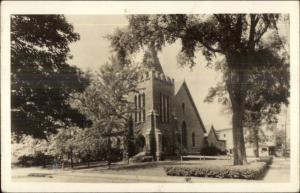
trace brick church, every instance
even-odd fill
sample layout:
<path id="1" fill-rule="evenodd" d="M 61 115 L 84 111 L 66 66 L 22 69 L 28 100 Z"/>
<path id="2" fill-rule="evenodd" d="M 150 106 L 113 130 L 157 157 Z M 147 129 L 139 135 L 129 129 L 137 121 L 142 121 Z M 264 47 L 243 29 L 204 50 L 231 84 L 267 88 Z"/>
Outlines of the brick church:
<path id="1" fill-rule="evenodd" d="M 158 59 L 157 54 L 153 55 L 153 53 L 149 52 L 150 55 L 148 61 L 143 60 L 147 70 L 139 77 L 138 93 L 132 93 L 130 96 L 135 105 L 136 110 L 133 115 L 136 145 L 138 150 L 136 152 L 143 152 L 147 155 L 152 155 L 158 160 L 165 156 L 183 153 L 199 153 L 205 144 L 205 128 L 196 107 L 187 85 L 185 81 L 179 86 L 177 91 L 175 91 L 175 80 L 165 75 Z"/>

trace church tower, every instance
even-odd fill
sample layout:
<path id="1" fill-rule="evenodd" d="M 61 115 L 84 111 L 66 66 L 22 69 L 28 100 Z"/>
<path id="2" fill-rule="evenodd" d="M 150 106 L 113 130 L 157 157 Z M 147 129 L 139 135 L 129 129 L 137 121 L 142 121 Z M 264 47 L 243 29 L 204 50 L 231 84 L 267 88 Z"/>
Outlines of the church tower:
<path id="1" fill-rule="evenodd" d="M 160 160 L 162 156 L 175 153 L 175 140 L 176 138 L 175 133 L 177 125 L 174 116 L 174 101 L 175 91 L 174 80 L 164 74 L 163 70 L 158 58 L 156 50 L 153 48 L 149 48 L 144 54 L 143 65 L 146 67 L 146 71 L 140 75 L 138 87 L 138 93 L 134 93 L 132 97 L 134 101 L 136 110 L 133 116 L 133 119 L 135 123 L 135 129 L 137 134 L 136 139 L 136 145 L 138 149 L 138 152 L 144 152 L 148 155 L 152 155 L 158 160 Z"/>

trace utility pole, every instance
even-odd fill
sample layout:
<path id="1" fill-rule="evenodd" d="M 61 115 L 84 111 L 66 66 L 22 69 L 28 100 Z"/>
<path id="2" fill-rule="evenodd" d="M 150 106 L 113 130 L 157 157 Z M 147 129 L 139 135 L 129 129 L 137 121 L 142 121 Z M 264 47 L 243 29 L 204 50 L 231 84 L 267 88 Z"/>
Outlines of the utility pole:
<path id="1" fill-rule="evenodd" d="M 285 147 L 285 157 L 286 159 L 287 147 L 287 143 L 286 145 L 287 141 L 287 137 L 286 128 L 287 114 L 287 108 L 286 106 L 286 110 L 285 123 L 284 125 L 285 129 L 284 141 Z"/>
<path id="2" fill-rule="evenodd" d="M 285 131 L 286 132 L 286 131 L 284 129 L 284 124 L 282 124 L 282 130 L 284 130 L 285 132 L 284 133 L 283 148 L 283 155 L 285 159 L 286 145 L 285 140 L 286 136 L 285 138 L 286 134 Z"/>

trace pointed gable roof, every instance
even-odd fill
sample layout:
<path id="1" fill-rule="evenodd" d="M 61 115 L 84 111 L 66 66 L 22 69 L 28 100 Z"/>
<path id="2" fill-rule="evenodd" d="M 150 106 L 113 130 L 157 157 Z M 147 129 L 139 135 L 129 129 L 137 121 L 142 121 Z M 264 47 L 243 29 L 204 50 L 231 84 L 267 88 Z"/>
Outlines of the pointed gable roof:
<path id="1" fill-rule="evenodd" d="M 208 135 L 212 132 L 215 136 L 217 140 L 219 140 L 218 137 L 218 136 L 213 125 L 210 126 L 212 127 L 208 127 L 207 135 Z"/>
<path id="2" fill-rule="evenodd" d="M 191 94 L 189 90 L 185 80 L 184 80 L 180 87 L 179 88 L 175 95 L 177 95 L 181 89 L 185 89 L 191 103 L 193 107 L 196 114 L 197 118 L 201 125 L 203 129 L 204 133 L 206 133 L 206 129 L 201 118 L 196 106 L 193 99 Z"/>
<path id="3" fill-rule="evenodd" d="M 151 70 L 157 71 L 161 73 L 164 73 L 160 62 L 157 54 L 157 50 L 155 50 L 155 48 L 150 46 L 145 52 L 143 58 L 143 65 L 147 68 Z"/>

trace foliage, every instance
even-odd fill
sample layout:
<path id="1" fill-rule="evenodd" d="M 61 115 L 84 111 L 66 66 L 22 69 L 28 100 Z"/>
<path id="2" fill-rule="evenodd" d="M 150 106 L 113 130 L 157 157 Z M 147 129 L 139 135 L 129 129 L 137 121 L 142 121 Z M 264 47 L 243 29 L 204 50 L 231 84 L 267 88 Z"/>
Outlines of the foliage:
<path id="1" fill-rule="evenodd" d="M 79 152 L 77 147 L 81 144 L 78 143 L 77 136 L 81 136 L 82 129 L 81 129 L 77 127 L 70 127 L 68 128 L 61 128 L 55 136 L 52 136 L 51 142 L 52 140 L 52 142 L 49 148 L 49 152 L 54 156 L 59 158 L 63 162 L 66 160 L 70 160 L 71 164 L 71 168 L 73 165 L 74 159 L 76 154 L 77 156 Z"/>
<path id="2" fill-rule="evenodd" d="M 261 157 L 256 161 L 259 162 L 265 162 L 267 165 L 268 166 L 272 164 L 273 158 L 274 157 L 269 156 L 271 157 Z"/>
<path id="3" fill-rule="evenodd" d="M 225 153 L 221 151 L 221 150 L 214 146 L 207 146 L 203 148 L 202 148 L 200 153 L 201 155 L 212 156 L 224 154 Z"/>
<path id="4" fill-rule="evenodd" d="M 127 142 L 127 154 L 128 158 L 132 157 L 135 153 L 134 135 L 133 124 L 133 120 L 132 116 L 130 116 L 128 121 L 128 125 L 127 138 L 126 136 Z"/>
<path id="5" fill-rule="evenodd" d="M 282 147 L 284 144 L 285 139 L 285 135 L 286 135 L 284 130 L 277 130 L 275 134 L 276 142 L 276 146 L 278 147 Z"/>
<path id="6" fill-rule="evenodd" d="M 105 64 L 96 74 L 91 75 L 91 82 L 90 84 L 83 93 L 77 93 L 72 100 L 73 106 L 77 108 L 92 121 L 92 129 L 106 142 L 105 149 L 107 156 L 108 163 L 110 166 L 111 156 L 111 149 L 113 141 L 118 141 L 118 138 L 127 136 L 128 122 L 129 116 L 134 110 L 133 102 L 129 101 L 126 97 L 128 97 L 130 93 L 135 92 L 139 70 L 129 65 L 121 69 L 120 60 L 111 57 L 110 63 Z"/>
<path id="7" fill-rule="evenodd" d="M 23 135 L 20 137 L 15 136 L 17 135 L 13 135 L 11 144 L 12 148 L 12 163 L 15 164 L 19 164 L 23 166 L 42 165 L 44 165 L 45 160 L 51 158 L 51 156 L 48 151 L 49 142 L 44 139 L 36 139 L 31 136 Z M 16 139 L 19 138 L 21 139 Z"/>
<path id="8" fill-rule="evenodd" d="M 259 179 L 267 170 L 267 164 L 263 162 L 255 162 L 248 165 L 240 166 L 222 166 L 204 165 L 200 165 L 196 167 L 194 166 L 178 166 L 164 167 L 164 169 L 167 175 L 174 176 L 189 176 L 202 177 L 223 178 L 227 178 L 248 179 Z"/>
<path id="9" fill-rule="evenodd" d="M 79 35 L 73 31 L 73 26 L 67 22 L 63 15 L 11 15 L 11 95 L 12 131 L 20 137 L 24 134 L 31 135 L 36 138 L 46 138 L 47 134 L 56 133 L 57 128 L 67 125 L 74 124 L 81 126 L 85 124 L 85 117 L 76 110 L 71 108 L 67 101 L 70 93 L 83 91 L 88 83 L 88 80 L 79 69 L 66 63 L 67 59 L 71 57 L 69 47 L 69 43 L 79 40 Z"/>

